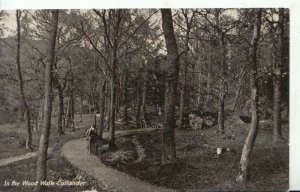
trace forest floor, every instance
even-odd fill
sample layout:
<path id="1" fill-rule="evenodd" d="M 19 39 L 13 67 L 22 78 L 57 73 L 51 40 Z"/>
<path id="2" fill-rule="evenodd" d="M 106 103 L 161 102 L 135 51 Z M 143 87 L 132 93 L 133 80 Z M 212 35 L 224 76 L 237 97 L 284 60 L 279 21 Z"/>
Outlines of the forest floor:
<path id="1" fill-rule="evenodd" d="M 86 183 L 82 186 L 53 186 L 45 188 L 43 191 L 58 191 L 62 192 L 77 191 L 81 191 L 94 189 L 100 192 L 105 192 L 104 187 L 94 178 L 86 174 L 82 171 L 72 166 L 65 158 L 60 151 L 61 146 L 68 141 L 80 138 L 85 137 L 85 132 L 92 122 L 92 116 L 88 115 L 84 115 L 83 122 L 79 122 L 78 116 L 75 120 L 75 127 L 77 128 L 74 133 L 67 129 L 64 135 L 57 136 L 55 129 L 52 127 L 50 138 L 50 146 L 52 149 L 52 153 L 48 155 L 47 170 L 47 180 L 56 182 L 60 180 L 65 181 L 85 181 Z M 22 186 L 23 181 L 27 181 L 34 182 L 36 177 L 36 168 L 37 156 L 17 161 L 0 167 L 0 191 L 21 192 L 30 192 L 34 190 L 34 186 Z M 1 136 L 0 140 L 1 144 L 1 159 L 11 157 L 18 157 L 28 153 L 29 151 L 25 149 L 23 145 L 18 145 L 18 143 L 23 142 L 25 133 L 22 129 L 25 129 L 25 125 L 19 124 L 0 125 L 0 130 Z M 10 182 L 14 181 L 21 182 L 20 186 L 4 186 L 4 181 Z M 36 151 L 39 138 L 35 134 L 33 141 L 35 151 Z M 10 136 L 14 136 L 14 138 L 10 138 Z"/>
<path id="2" fill-rule="evenodd" d="M 288 190 L 288 177 L 289 173 L 288 122 L 283 121 L 283 132 L 285 140 L 274 148 L 272 144 L 272 124 L 269 122 L 262 122 L 260 128 L 251 158 L 251 174 L 250 181 L 242 185 L 235 182 L 235 178 L 237 174 L 242 147 L 249 128 L 249 124 L 242 123 L 237 117 L 229 114 L 226 120 L 226 137 L 219 135 L 216 131 L 216 127 L 203 130 L 176 130 L 176 147 L 178 160 L 177 164 L 170 166 L 162 166 L 160 162 L 161 153 L 160 149 L 160 130 L 147 133 L 131 133 L 117 137 L 116 142 L 119 150 L 112 152 L 107 152 L 107 146 L 103 145 L 98 156 L 104 164 L 125 173 L 154 185 L 182 191 L 214 190 L 215 191 L 225 190 L 229 191 L 236 190 L 267 190 L 269 191 Z M 94 189 L 98 191 L 106 191 L 107 186 L 104 185 L 88 173 L 71 165 L 60 152 L 61 145 L 69 141 L 84 137 L 86 128 L 92 123 L 92 117 L 87 115 L 81 124 L 77 119 L 76 124 L 77 129 L 74 133 L 67 131 L 65 135 L 57 136 L 54 129 L 51 132 L 51 145 L 53 152 L 48 158 L 48 180 L 55 181 L 62 180 L 77 181 L 79 180 L 88 182 L 83 186 L 57 187 L 49 187 L 44 191 L 81 191 Z M 0 166 L 0 191 L 32 191 L 34 187 L 28 187 L 4 186 L 4 181 L 34 181 L 36 176 L 36 163 L 37 157 L 19 161 L 8 165 Z M 22 140 L 22 133 L 18 133 L 18 130 L 8 126 L 3 130 L 0 125 L 1 139 L 1 148 L 6 147 L 13 147 L 10 149 L 0 149 L 9 151 L 3 156 L 4 158 L 28 153 L 24 148 L 15 144 Z M 229 148 L 230 151 L 217 156 L 216 151 L 216 147 Z M 13 142 L 8 142 L 11 133 L 19 134 Z M 38 137 L 33 143 L 37 146 Z M 122 129 L 119 125 L 116 129 Z M 6 139 L 5 143 L 2 139 Z"/>
<path id="3" fill-rule="evenodd" d="M 26 154 L 31 153 L 38 150 L 39 141 L 40 137 L 38 132 L 34 129 L 32 133 L 32 150 L 26 149 L 25 146 L 27 134 L 26 122 L 17 122 L 19 123 L 3 124 L 0 125 L 0 159 L 2 159 Z M 87 129 L 93 121 L 92 115 L 84 115 L 82 123 L 79 121 L 79 117 L 75 115 L 74 125 L 75 123 L 75 129 L 79 127 L 79 130 L 75 130 L 75 133 L 70 130 L 65 130 L 66 135 L 56 135 L 57 131 L 56 122 L 57 120 L 54 116 L 52 119 L 53 124 L 52 124 L 51 128 L 49 144 L 49 148 L 55 144 L 59 142 L 65 142 L 64 140 L 69 138 L 69 136 L 75 137 L 79 135 L 80 136 L 84 136 L 85 134 L 82 135 L 78 134 Z"/>
<path id="4" fill-rule="evenodd" d="M 251 169 L 249 182 L 242 184 L 238 184 L 235 180 L 238 173 L 238 168 L 242 147 L 248 132 L 249 125 L 242 122 L 233 115 L 229 115 L 226 121 L 226 137 L 216 133 L 216 127 L 204 130 L 176 130 L 176 148 L 178 160 L 178 164 L 165 166 L 161 165 L 161 143 L 159 130 L 149 133 L 141 133 L 131 134 L 118 138 L 116 143 L 120 150 L 113 152 L 107 152 L 105 145 L 101 150 L 99 157 L 104 164 L 158 186 L 161 186 L 180 191 L 208 190 L 221 191 L 243 190 L 284 191 L 288 190 L 289 166 L 289 154 L 288 139 L 289 135 L 288 122 L 283 122 L 283 133 L 285 141 L 278 144 L 275 148 L 272 144 L 272 123 L 267 121 L 261 122 L 260 128 L 251 158 Z M 146 156 L 139 160 L 139 150 L 134 140 L 141 144 Z M 224 148 L 228 148 L 231 150 L 219 155 L 216 152 L 218 147 Z"/>
<path id="5" fill-rule="evenodd" d="M 174 191 L 165 188 L 152 185 L 137 178 L 121 172 L 117 170 L 103 164 L 97 157 L 93 155 L 89 155 L 87 148 L 87 141 L 84 137 L 83 139 L 78 139 L 67 142 L 62 148 L 62 152 L 65 157 L 76 167 L 87 173 L 95 178 L 104 185 L 105 189 L 112 191 L 137 192 L 155 192 L 153 191 L 162 192 L 169 192 Z M 117 139 L 121 136 L 130 134 L 138 132 L 138 133 L 147 132 L 151 132 L 155 129 L 139 129 L 135 130 L 116 131 Z M 104 132 L 103 137 L 108 138 L 109 134 Z"/>

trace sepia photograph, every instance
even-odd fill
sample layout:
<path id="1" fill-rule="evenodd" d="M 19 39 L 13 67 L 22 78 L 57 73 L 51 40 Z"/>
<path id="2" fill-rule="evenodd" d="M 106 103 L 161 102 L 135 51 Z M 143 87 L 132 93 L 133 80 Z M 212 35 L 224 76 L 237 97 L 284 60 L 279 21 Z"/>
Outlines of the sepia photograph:
<path id="1" fill-rule="evenodd" d="M 281 7 L 267 8 L 137 8 L 81 9 L 0 9 L 0 192 L 56 191 L 63 192 L 116 192 L 227 191 L 288 191 L 290 187 L 290 104 L 290 9 Z"/>

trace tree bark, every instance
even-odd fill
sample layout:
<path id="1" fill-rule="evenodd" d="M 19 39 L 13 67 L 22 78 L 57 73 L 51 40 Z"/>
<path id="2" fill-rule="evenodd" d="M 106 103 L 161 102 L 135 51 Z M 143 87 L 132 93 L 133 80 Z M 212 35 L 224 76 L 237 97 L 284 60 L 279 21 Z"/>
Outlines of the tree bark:
<path id="1" fill-rule="evenodd" d="M 273 65 L 273 82 L 274 90 L 273 97 L 274 95 L 273 106 L 273 123 L 274 127 L 273 132 L 273 143 L 276 143 L 283 140 L 282 134 L 281 121 L 281 94 L 282 96 L 281 89 L 281 78 L 282 72 L 281 74 L 282 69 L 281 69 L 284 62 L 284 13 L 284 9 L 280 7 L 279 11 L 278 30 L 279 35 L 278 46 L 280 53 L 279 59 L 274 59 Z"/>
<path id="2" fill-rule="evenodd" d="M 146 104 L 147 88 L 147 73 L 148 72 L 144 71 L 143 81 L 142 88 L 142 92 L 141 107 L 140 113 L 141 117 L 142 122 L 143 120 L 144 128 L 148 127 L 147 126 L 146 115 Z"/>
<path id="3" fill-rule="evenodd" d="M 70 99 L 71 109 L 70 107 L 71 116 L 70 114 L 71 119 L 70 120 L 72 133 L 73 132 L 75 131 L 74 118 L 75 110 L 74 95 L 74 75 L 72 70 L 71 77 L 72 77 L 71 82 L 71 88 Z"/>
<path id="4" fill-rule="evenodd" d="M 100 115 L 99 131 L 99 136 L 101 140 L 102 138 L 104 127 L 105 111 L 105 97 L 106 85 L 106 81 L 103 82 L 105 83 L 103 83 L 100 98 L 101 96 L 100 100 L 101 98 L 100 114 L 101 116 Z"/>
<path id="5" fill-rule="evenodd" d="M 65 126 L 64 127 L 68 129 L 69 127 L 70 129 L 70 122 L 71 116 L 70 118 L 71 114 L 71 106 L 70 97 L 68 97 L 67 100 L 67 105 L 65 115 L 66 113 L 65 118 L 65 124 L 64 122 Z"/>
<path id="6" fill-rule="evenodd" d="M 19 83 L 20 92 L 24 110 L 25 111 L 27 126 L 27 134 L 26 145 L 26 149 L 32 149 L 32 133 L 30 116 L 30 112 L 29 107 L 26 101 L 24 90 L 24 85 L 22 73 L 21 68 L 20 55 L 21 37 L 21 27 L 20 25 L 21 11 L 19 10 L 16 11 L 17 27 L 17 52 L 16 59 L 17 67 L 18 71 Z"/>
<path id="7" fill-rule="evenodd" d="M 140 94 L 141 96 L 140 91 L 140 82 L 138 82 L 137 89 L 137 102 L 136 106 L 137 104 L 136 111 L 137 109 L 136 114 L 136 124 L 138 128 L 140 124 L 141 110 L 141 98 Z"/>
<path id="8" fill-rule="evenodd" d="M 83 95 L 80 95 L 80 122 L 83 122 L 82 115 L 83 117 Z"/>
<path id="9" fill-rule="evenodd" d="M 226 65 L 226 61 L 224 39 L 224 34 L 221 32 L 223 31 L 218 31 L 219 44 L 220 56 L 220 61 L 221 65 L 220 68 L 221 79 L 220 77 L 219 96 L 218 115 L 218 121 L 219 133 L 224 134 L 225 134 L 225 108 L 224 110 L 225 104 L 225 98 L 226 94 L 225 87 L 225 81 Z M 219 26 L 219 14 L 217 11 L 216 21 L 216 25 Z"/>
<path id="10" fill-rule="evenodd" d="M 64 100 L 63 93 L 59 91 L 59 110 L 58 115 L 59 113 L 58 119 L 58 123 L 57 121 L 58 125 L 57 125 L 58 127 L 57 134 L 61 134 L 65 133 L 63 131 L 63 124 L 64 108 Z"/>
<path id="11" fill-rule="evenodd" d="M 110 88 L 110 84 L 111 83 L 107 84 L 106 89 L 106 109 L 108 110 L 107 113 L 108 114 L 106 118 L 107 130 L 110 130 L 110 91 L 111 93 Z"/>
<path id="12" fill-rule="evenodd" d="M 211 101 L 212 95 L 211 84 L 212 80 L 211 79 L 212 63 L 212 56 L 210 53 L 210 59 L 208 63 L 207 61 L 207 71 L 206 84 L 207 96 L 206 94 L 205 108 L 207 109 L 209 106 Z M 212 50 L 210 47 L 210 52 L 212 52 Z"/>
<path id="13" fill-rule="evenodd" d="M 175 109 L 177 93 L 177 89 L 180 65 L 176 39 L 175 37 L 173 25 L 172 14 L 171 9 L 161 9 L 162 19 L 162 25 L 167 51 L 167 59 L 168 65 L 166 82 L 165 97 L 164 110 L 162 134 L 162 163 L 164 164 L 177 161 L 176 160 L 175 139 L 175 135 L 174 130 L 176 125 L 175 114 Z"/>
<path id="14" fill-rule="evenodd" d="M 113 63 L 114 63 L 112 68 L 113 68 L 111 84 L 111 91 L 110 108 L 110 133 L 109 144 L 109 148 L 110 150 L 114 150 L 116 149 L 115 140 L 115 108 L 116 102 L 115 104 L 116 98 L 116 73 L 115 69 L 116 65 L 114 61 Z"/>
<path id="15" fill-rule="evenodd" d="M 218 119 L 219 133 L 224 134 L 225 134 L 225 116 L 224 118 L 225 114 L 225 109 L 224 111 L 225 103 L 224 105 L 225 101 L 225 95 L 222 90 L 219 96 L 218 114 Z"/>
<path id="16" fill-rule="evenodd" d="M 58 15 L 59 11 L 57 10 L 51 10 L 52 15 L 50 31 L 49 32 L 49 37 L 48 41 L 49 43 L 49 47 L 47 56 L 47 60 L 45 72 L 45 85 L 44 108 L 44 113 L 43 126 L 40 139 L 38 155 L 37 166 L 37 180 L 39 183 L 37 187 L 38 190 L 42 189 L 41 188 L 40 181 L 46 180 L 47 162 L 47 153 L 49 141 L 49 137 L 51 124 L 52 99 L 52 73 L 55 57 L 55 50 L 56 40 L 58 21 Z"/>
<path id="17" fill-rule="evenodd" d="M 127 88 L 128 80 L 128 76 L 127 72 L 128 74 L 127 70 L 124 75 L 125 75 L 124 80 L 124 94 L 123 98 L 124 114 L 124 128 L 127 128 L 128 124 L 128 115 L 127 111 L 128 105 L 128 93 Z"/>
<path id="18" fill-rule="evenodd" d="M 237 177 L 237 182 L 244 182 L 248 179 L 249 175 L 249 169 L 250 157 L 255 141 L 259 126 L 259 117 L 258 113 L 259 103 L 258 82 L 257 71 L 257 52 L 258 42 L 260 37 L 261 25 L 261 21 L 262 9 L 254 9 L 253 33 L 252 38 L 250 43 L 249 54 L 249 64 L 251 69 L 250 74 L 251 97 L 251 103 L 252 117 L 251 124 L 244 146 L 242 152 L 240 163 L 240 167 L 239 174 Z"/>
<path id="19" fill-rule="evenodd" d="M 184 48 L 185 46 L 184 63 L 184 68 L 182 85 L 181 89 L 180 100 L 179 117 L 180 126 L 179 126 L 182 130 L 185 126 L 184 116 L 185 114 L 185 106 L 186 108 L 185 99 L 186 90 L 188 67 L 188 58 L 189 42 L 189 38 L 190 30 L 191 26 L 187 15 L 185 15 L 186 29 L 185 39 L 185 43 Z"/>

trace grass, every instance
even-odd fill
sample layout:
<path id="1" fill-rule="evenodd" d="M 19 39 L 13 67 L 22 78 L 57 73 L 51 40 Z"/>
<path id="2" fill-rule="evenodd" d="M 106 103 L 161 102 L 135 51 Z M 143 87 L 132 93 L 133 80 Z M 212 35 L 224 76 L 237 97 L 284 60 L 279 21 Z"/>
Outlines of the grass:
<path id="1" fill-rule="evenodd" d="M 178 162 L 172 165 L 161 165 L 161 147 L 160 132 L 158 131 L 152 133 L 136 134 L 117 139 L 117 145 L 120 150 L 129 150 L 136 151 L 135 147 L 128 148 L 130 140 L 127 138 L 136 137 L 145 149 L 146 157 L 144 161 L 140 162 L 133 160 L 128 162 L 120 161 L 112 162 L 105 158 L 111 156 L 105 154 L 100 157 L 103 163 L 110 166 L 156 185 L 163 186 L 181 191 L 190 190 L 202 190 L 206 191 L 210 190 L 217 191 L 223 190 L 232 191 L 250 191 L 285 191 L 288 189 L 289 167 L 289 159 L 288 136 L 289 129 L 287 122 L 283 126 L 283 131 L 286 141 L 274 147 L 272 144 L 272 127 L 270 123 L 262 123 L 258 134 L 253 152 L 251 156 L 251 165 L 250 180 L 244 184 L 240 184 L 235 181 L 238 172 L 238 168 L 242 147 L 250 125 L 242 123 L 234 116 L 230 116 L 226 121 L 226 128 L 227 138 L 215 133 L 216 127 L 205 130 L 190 131 L 186 130 L 176 130 L 176 147 Z M 229 148 L 233 151 L 217 155 L 216 150 L 217 147 Z"/>
<path id="2" fill-rule="evenodd" d="M 82 186 L 57 186 L 57 185 L 46 188 L 42 190 L 47 192 L 54 191 L 66 192 L 73 191 L 79 191 L 95 189 L 98 191 L 105 191 L 103 186 L 100 185 L 96 179 L 87 175 L 83 172 L 75 168 L 61 155 L 59 151 L 55 151 L 48 159 L 47 172 L 47 177 L 48 181 L 54 181 L 56 184 L 59 180 L 66 181 L 76 181 L 87 182 Z M 31 192 L 35 190 L 34 186 L 22 186 L 4 186 L 4 181 L 16 181 L 20 182 L 27 181 L 34 182 L 36 177 L 36 164 L 37 158 L 31 158 L 33 159 L 23 160 L 19 162 L 5 166 L 0 167 L 0 177 L 2 184 L 0 184 L 0 191 L 21 192 Z"/>
<path id="3" fill-rule="evenodd" d="M 42 191 L 58 191 L 62 192 L 73 191 L 79 191 L 95 189 L 98 191 L 105 191 L 103 186 L 99 184 L 97 180 L 72 166 L 60 153 L 60 147 L 67 141 L 85 136 L 85 132 L 91 123 L 92 121 L 92 116 L 86 115 L 83 122 L 79 122 L 76 118 L 75 127 L 77 128 L 75 132 L 66 131 L 64 135 L 57 135 L 56 132 L 55 127 L 52 127 L 49 146 L 53 148 L 53 153 L 48 157 L 47 166 L 47 180 L 56 182 L 60 180 L 75 181 L 87 182 L 82 186 L 53 186 L 47 187 Z M 34 190 L 34 186 L 21 186 L 23 181 L 27 181 L 34 182 L 36 177 L 36 167 L 37 157 L 23 160 L 4 166 L 0 167 L 0 191 L 13 191 L 20 192 L 18 191 L 30 192 Z M 1 145 L 6 149 L 1 151 L 1 158 L 6 157 L 14 156 L 27 153 L 28 151 L 20 143 L 24 142 L 25 132 L 23 129 L 24 124 L 13 124 L 9 125 L 0 125 L 1 139 L 0 137 Z M 21 182 L 20 186 L 4 186 L 5 181 L 11 182 L 16 181 Z M 35 132 L 33 140 L 34 149 L 37 150 L 39 138 Z"/>
<path id="4" fill-rule="evenodd" d="M 25 149 L 26 133 L 26 126 L 25 122 L 21 122 L 23 123 L 5 124 L 0 125 L 0 146 L 1 144 L 0 153 L 0 158 L 6 158 L 25 154 L 32 151 Z M 85 115 L 82 122 L 79 121 L 79 117 L 75 116 L 75 128 L 79 128 L 74 133 L 69 130 L 66 130 L 66 135 L 60 135 L 60 136 L 56 134 L 56 119 L 52 117 L 53 126 L 52 124 L 50 135 L 49 147 L 52 147 L 56 143 L 68 138 L 70 136 L 74 137 L 79 136 L 85 136 L 84 132 L 90 125 L 93 120 L 90 115 Z M 34 129 L 33 133 L 32 144 L 33 151 L 38 151 L 38 146 L 40 136 Z"/>

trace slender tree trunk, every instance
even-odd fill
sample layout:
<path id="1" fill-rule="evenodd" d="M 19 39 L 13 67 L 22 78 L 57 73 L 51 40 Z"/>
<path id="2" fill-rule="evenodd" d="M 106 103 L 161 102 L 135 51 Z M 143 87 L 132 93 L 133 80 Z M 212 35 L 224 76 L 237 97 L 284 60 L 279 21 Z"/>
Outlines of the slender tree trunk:
<path id="1" fill-rule="evenodd" d="M 124 112 L 124 128 L 127 128 L 128 124 L 128 116 L 127 112 L 128 104 L 128 100 L 127 95 L 128 97 L 127 87 L 128 75 L 126 70 L 124 80 L 124 94 L 123 98 Z"/>
<path id="2" fill-rule="evenodd" d="M 65 115 L 66 113 L 65 118 L 65 126 L 63 126 L 67 129 L 70 128 L 70 122 L 71 116 L 70 118 L 71 114 L 71 111 L 70 113 L 71 109 L 71 105 L 70 98 L 69 96 L 67 99 L 67 105 Z"/>
<path id="3" fill-rule="evenodd" d="M 81 94 L 80 99 L 80 122 L 83 122 L 82 115 L 83 117 L 83 97 Z"/>
<path id="4" fill-rule="evenodd" d="M 253 32 L 249 52 L 249 64 L 251 68 L 250 76 L 251 94 L 251 101 L 252 119 L 251 124 L 242 152 L 240 163 L 240 167 L 239 174 L 237 177 L 237 182 L 244 182 L 248 179 L 249 175 L 249 169 L 250 157 L 255 141 L 259 126 L 259 117 L 258 113 L 259 103 L 258 82 L 257 71 L 257 52 L 258 42 L 260 37 L 261 25 L 261 21 L 262 9 L 254 9 L 254 19 L 253 26 L 254 24 Z"/>
<path id="5" fill-rule="evenodd" d="M 93 114 L 92 113 L 91 105 L 92 107 L 91 102 L 91 98 L 90 95 L 88 99 L 89 105 L 89 115 Z"/>
<path id="6" fill-rule="evenodd" d="M 114 52 L 114 59 L 112 63 L 112 72 L 111 87 L 111 91 L 110 108 L 110 133 L 109 144 L 109 148 L 110 150 L 114 150 L 116 149 L 115 140 L 115 117 L 116 93 L 116 79 L 117 81 L 116 72 L 116 61 L 117 63 L 116 56 L 116 49 Z"/>
<path id="7" fill-rule="evenodd" d="M 238 102 L 239 104 L 241 90 L 242 82 L 242 78 L 239 78 L 236 92 L 236 96 L 234 104 L 234 111 L 238 106 Z"/>
<path id="8" fill-rule="evenodd" d="M 180 65 L 176 39 L 175 37 L 173 25 L 172 14 L 171 9 L 161 9 L 162 19 L 162 26 L 167 49 L 167 56 L 168 66 L 167 73 L 165 94 L 164 113 L 163 119 L 162 138 L 162 163 L 164 164 L 177 161 L 176 160 L 175 139 L 175 135 L 174 130 L 176 125 L 175 121 L 175 109 L 177 93 L 177 89 Z"/>
<path id="9" fill-rule="evenodd" d="M 139 125 L 141 113 L 141 109 L 140 105 L 141 107 L 141 103 L 140 88 L 140 82 L 138 82 L 137 89 L 137 106 L 136 110 L 137 108 L 136 115 L 136 123 L 138 127 Z"/>
<path id="10" fill-rule="evenodd" d="M 281 94 L 282 96 L 281 89 L 281 70 L 284 60 L 284 53 L 283 55 L 284 47 L 284 19 L 283 21 L 284 15 L 284 9 L 280 7 L 279 12 L 279 19 L 278 24 L 279 24 L 278 28 L 279 38 L 278 45 L 280 52 L 280 57 L 279 62 L 277 59 L 273 59 L 276 61 L 272 64 L 274 65 L 273 70 L 274 70 L 273 75 L 274 96 L 273 107 L 274 105 L 273 113 L 273 117 L 274 121 L 273 122 L 274 126 L 273 133 L 273 142 L 276 143 L 282 140 L 283 140 L 282 134 L 281 123 Z"/>
<path id="11" fill-rule="evenodd" d="M 38 120 L 39 122 L 38 123 L 39 129 L 38 127 L 39 133 L 42 129 L 42 127 L 44 116 L 43 105 L 42 107 L 43 103 L 43 101 L 41 98 L 39 110 Z"/>
<path id="12" fill-rule="evenodd" d="M 74 79 L 73 70 L 72 73 L 71 88 L 72 86 L 71 90 L 70 99 L 71 104 L 70 102 L 71 105 L 70 108 L 71 115 L 70 116 L 71 129 L 74 133 L 75 129 L 74 120 L 75 109 L 74 96 Z"/>
<path id="13" fill-rule="evenodd" d="M 102 140 L 102 138 L 104 127 L 105 111 L 105 97 L 106 85 L 106 81 L 103 82 L 105 83 L 103 83 L 100 97 L 102 98 L 100 98 L 101 100 L 100 113 L 101 117 L 100 115 L 99 131 L 99 135 Z"/>
<path id="14" fill-rule="evenodd" d="M 16 60 L 18 72 L 19 81 L 19 85 L 23 107 L 25 112 L 27 125 L 27 134 L 26 145 L 26 149 L 31 149 L 32 147 L 32 133 L 30 116 L 30 112 L 29 107 L 26 101 L 24 90 L 24 85 L 22 73 L 21 68 L 20 55 L 21 37 L 20 25 L 21 11 L 19 10 L 16 11 L 17 27 L 17 51 Z"/>
<path id="15" fill-rule="evenodd" d="M 211 57 L 210 62 L 207 63 L 208 66 L 207 67 L 208 70 L 207 71 L 206 86 L 207 94 L 206 99 L 205 106 L 206 110 L 209 106 L 209 102 L 210 103 L 212 94 L 211 87 L 211 78 L 212 62 L 211 64 L 212 60 L 212 56 L 209 57 Z M 212 51 L 211 49 L 210 51 Z"/>
<path id="16" fill-rule="evenodd" d="M 58 123 L 57 121 L 58 125 L 57 125 L 58 127 L 57 134 L 64 134 L 62 125 L 63 125 L 64 108 L 64 99 L 63 94 L 60 90 L 59 92 L 59 110 L 58 115 L 59 113 L 58 119 Z"/>
<path id="17" fill-rule="evenodd" d="M 107 130 L 111 129 L 109 128 L 110 124 L 110 83 L 108 84 L 107 82 L 105 94 L 106 98 L 106 102 L 105 106 L 106 104 L 107 113 L 106 118 L 105 116 L 106 120 Z"/>
<path id="18" fill-rule="evenodd" d="M 187 28 L 185 38 L 185 47 L 184 64 L 184 68 L 182 85 L 181 89 L 180 100 L 179 117 L 180 126 L 179 126 L 182 130 L 185 126 L 184 122 L 185 108 L 185 98 L 187 81 L 188 65 L 188 58 L 189 42 L 190 24 L 186 15 L 186 26 Z"/>
<path id="19" fill-rule="evenodd" d="M 93 99 L 93 103 L 94 113 L 94 123 L 93 123 L 95 127 L 96 131 L 97 129 L 97 116 L 96 103 L 95 99 Z"/>
<path id="20" fill-rule="evenodd" d="M 141 113 L 141 118 L 146 129 L 147 126 L 146 117 L 146 104 L 147 88 L 147 75 L 146 73 L 148 72 L 144 72 L 143 82 L 142 87 L 142 93 L 141 106 L 140 115 Z"/>
<path id="21" fill-rule="evenodd" d="M 113 77 L 113 80 L 111 82 L 111 91 L 110 108 L 110 130 L 109 147 L 112 151 L 113 150 L 116 148 L 115 141 L 115 104 L 116 106 L 115 101 L 116 99 L 115 94 L 116 90 L 115 89 L 115 82 Z"/>
<path id="22" fill-rule="evenodd" d="M 40 180 L 41 181 L 46 180 L 47 160 L 47 153 L 49 141 L 49 137 L 51 124 L 52 99 L 52 73 L 55 57 L 55 48 L 57 31 L 58 19 L 58 10 L 51 10 L 52 15 L 51 26 L 49 34 L 49 47 L 48 51 L 46 67 L 45 72 L 45 85 L 44 108 L 44 113 L 43 128 L 41 134 L 39 146 L 37 165 L 37 180 L 39 183 L 37 187 L 37 190 L 41 190 Z"/>
<path id="23" fill-rule="evenodd" d="M 219 96 L 218 113 L 218 119 L 219 133 L 224 134 L 225 134 L 225 113 L 224 108 L 225 106 L 224 102 L 225 104 L 225 95 L 222 90 Z"/>
<path id="24" fill-rule="evenodd" d="M 225 57 L 224 39 L 223 34 L 219 34 L 220 53 L 221 61 L 221 69 L 220 73 L 222 76 L 221 81 L 220 79 L 219 96 L 218 115 L 218 119 L 219 133 L 224 134 L 225 134 L 225 108 L 224 110 L 225 104 L 225 94 L 226 96 L 225 85 L 226 61 Z"/>

